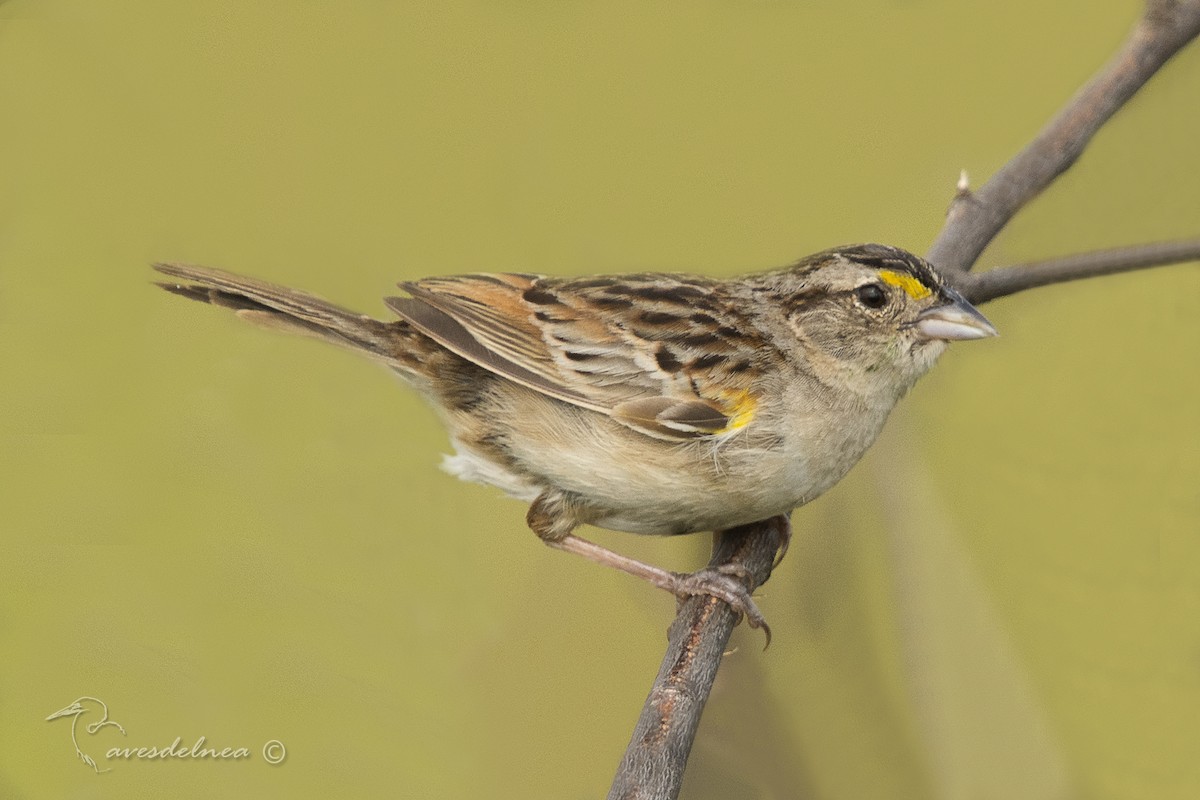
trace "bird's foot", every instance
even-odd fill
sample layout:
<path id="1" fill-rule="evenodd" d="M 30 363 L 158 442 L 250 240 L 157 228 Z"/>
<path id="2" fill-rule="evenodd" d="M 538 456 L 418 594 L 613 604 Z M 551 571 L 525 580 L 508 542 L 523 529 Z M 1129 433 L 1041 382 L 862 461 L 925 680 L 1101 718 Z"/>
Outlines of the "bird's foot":
<path id="1" fill-rule="evenodd" d="M 568 534 L 559 538 L 542 537 L 546 544 L 554 548 L 581 555 L 597 563 L 612 567 L 638 577 L 673 594 L 681 601 L 690 597 L 706 595 L 724 601 L 753 628 L 761 628 L 766 636 L 768 646 L 770 641 L 770 630 L 763 616 L 752 599 L 747 586 L 753 582 L 753 577 L 745 567 L 739 564 L 727 564 L 716 567 L 710 567 L 691 573 L 672 572 L 617 553 L 572 534 Z"/>
<path id="2" fill-rule="evenodd" d="M 672 581 L 670 586 L 663 587 L 674 593 L 681 602 L 690 597 L 708 595 L 723 601 L 752 628 L 763 630 L 768 647 L 771 639 L 771 631 L 762 614 L 753 600 L 744 582 L 750 579 L 750 572 L 740 564 L 727 564 L 716 567 L 710 567 L 691 573 L 670 573 Z"/>

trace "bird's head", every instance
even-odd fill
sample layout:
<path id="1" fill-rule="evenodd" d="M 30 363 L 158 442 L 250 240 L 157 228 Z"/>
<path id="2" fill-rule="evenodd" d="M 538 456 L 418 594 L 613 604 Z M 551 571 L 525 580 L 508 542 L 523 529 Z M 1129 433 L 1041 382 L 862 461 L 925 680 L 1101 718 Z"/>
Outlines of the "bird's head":
<path id="1" fill-rule="evenodd" d="M 865 244 L 832 249 L 809 257 L 788 269 L 769 274 L 787 315 L 787 322 L 799 341 L 801 353 L 815 371 L 840 380 L 836 385 L 858 388 L 860 392 L 904 393 L 933 364 L 949 342 L 994 336 L 998 333 L 988 320 L 944 280 L 928 262 L 903 250 L 885 245 Z"/>
<path id="2" fill-rule="evenodd" d="M 112 725 L 120 729 L 123 734 L 125 730 L 118 724 L 109 720 L 108 715 L 108 707 L 104 702 L 96 698 L 84 696 L 77 699 L 71 704 L 47 716 L 46 721 L 51 721 L 58 718 L 67 717 L 73 717 L 77 719 L 91 710 L 100 712 L 100 718 L 86 726 L 87 733 L 94 734 L 100 728 L 106 725 Z"/>

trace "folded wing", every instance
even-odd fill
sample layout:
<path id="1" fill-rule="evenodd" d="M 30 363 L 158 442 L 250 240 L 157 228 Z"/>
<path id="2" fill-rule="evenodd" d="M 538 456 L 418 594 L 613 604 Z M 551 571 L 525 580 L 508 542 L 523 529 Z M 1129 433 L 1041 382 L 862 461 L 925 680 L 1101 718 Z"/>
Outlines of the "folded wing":
<path id="1" fill-rule="evenodd" d="M 490 274 L 435 278 L 400 285 L 412 296 L 385 300 L 397 314 L 450 351 L 508 379 L 565 402 L 605 414 L 644 434 L 679 441 L 731 433 L 751 423 L 756 406 L 751 380 L 755 349 L 749 321 L 732 317 L 727 304 L 721 302 L 722 285 L 710 279 L 661 275 L 635 275 L 569 280 L 522 274 Z"/>

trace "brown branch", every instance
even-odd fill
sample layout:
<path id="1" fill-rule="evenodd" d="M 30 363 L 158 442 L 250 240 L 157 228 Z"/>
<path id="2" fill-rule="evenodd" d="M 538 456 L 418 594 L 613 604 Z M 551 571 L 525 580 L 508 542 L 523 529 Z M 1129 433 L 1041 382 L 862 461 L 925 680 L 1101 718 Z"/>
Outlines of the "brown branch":
<path id="1" fill-rule="evenodd" d="M 657 677 L 647 699 L 609 793 L 609 800 L 645 800 L 677 797 L 701 715 L 738 616 L 727 603 L 710 596 L 698 596 L 684 602 L 668 632 L 668 646 Z M 750 591 L 767 580 L 789 525 L 783 517 L 717 533 L 710 568 L 736 564 L 746 571 Z"/>
<path id="2" fill-rule="evenodd" d="M 946 223 L 927 254 L 927 259 L 944 271 L 969 270 L 992 239 L 1028 201 L 1036 196 L 1076 161 L 1097 131 L 1175 54 L 1200 32 L 1200 0 L 1150 0 L 1141 19 L 1113 58 L 1069 102 L 1032 141 L 975 193 L 960 193 L 948 213 Z"/>
<path id="3" fill-rule="evenodd" d="M 1097 253 L 1021 266 L 998 268 L 977 276 L 967 273 L 987 245 L 1021 208 L 1075 162 L 1095 133 L 1177 52 L 1200 32 L 1200 0 L 1148 0 L 1143 15 L 1117 54 L 1033 140 L 976 193 L 961 191 L 927 257 L 980 302 L 1036 286 L 1194 258 L 1187 242 Z M 608 797 L 668 800 L 677 796 L 701 714 L 737 617 L 722 601 L 705 597 L 684 602 L 670 631 L 668 648 Z M 772 519 L 733 530 L 718 538 L 711 564 L 739 565 L 748 572 L 751 590 L 768 578 L 779 529 Z M 1181 248 L 1168 258 L 1168 248 Z"/>
<path id="4" fill-rule="evenodd" d="M 979 304 L 1028 289 L 1059 283 L 1200 260 L 1200 238 L 1151 243 L 1091 252 L 1023 264 L 998 267 L 981 273 L 958 275 L 954 282 L 959 291 L 973 303 Z"/>

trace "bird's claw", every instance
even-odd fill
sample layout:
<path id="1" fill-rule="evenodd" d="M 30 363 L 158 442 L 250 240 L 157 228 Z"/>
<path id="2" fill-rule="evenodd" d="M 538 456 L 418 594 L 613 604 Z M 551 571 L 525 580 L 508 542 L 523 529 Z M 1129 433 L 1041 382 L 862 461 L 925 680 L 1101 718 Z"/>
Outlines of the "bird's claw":
<path id="1" fill-rule="evenodd" d="M 672 573 L 673 583 L 670 589 L 681 601 L 694 596 L 712 596 L 726 603 L 739 617 L 744 618 L 751 628 L 762 629 L 766 638 L 766 646 L 770 645 L 771 631 L 763 615 L 753 600 L 743 581 L 749 579 L 750 573 L 743 565 L 727 564 L 716 567 L 710 567 L 691 573 Z"/>

